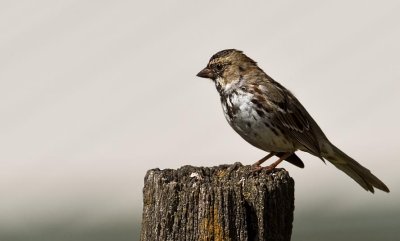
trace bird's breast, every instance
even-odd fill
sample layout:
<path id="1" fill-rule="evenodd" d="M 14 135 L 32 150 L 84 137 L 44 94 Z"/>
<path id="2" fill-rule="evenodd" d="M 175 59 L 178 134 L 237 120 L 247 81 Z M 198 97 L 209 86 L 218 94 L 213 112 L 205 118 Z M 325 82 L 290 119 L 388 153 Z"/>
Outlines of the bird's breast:
<path id="1" fill-rule="evenodd" d="M 285 137 L 277 127 L 272 122 L 272 113 L 269 113 L 264 110 L 260 109 L 257 105 L 252 102 L 254 95 L 239 89 L 237 89 L 226 95 L 221 95 L 221 103 L 225 117 L 231 126 L 241 137 L 254 146 L 265 151 L 294 151 L 294 145 L 288 140 Z"/>

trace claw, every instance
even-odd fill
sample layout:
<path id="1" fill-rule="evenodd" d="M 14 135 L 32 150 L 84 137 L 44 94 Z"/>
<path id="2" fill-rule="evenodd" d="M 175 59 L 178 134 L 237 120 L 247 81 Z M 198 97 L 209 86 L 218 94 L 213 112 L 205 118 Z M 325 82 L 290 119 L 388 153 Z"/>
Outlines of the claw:
<path id="1" fill-rule="evenodd" d="M 252 165 L 252 172 L 256 172 L 261 170 L 264 168 L 262 166 L 258 165 Z"/>

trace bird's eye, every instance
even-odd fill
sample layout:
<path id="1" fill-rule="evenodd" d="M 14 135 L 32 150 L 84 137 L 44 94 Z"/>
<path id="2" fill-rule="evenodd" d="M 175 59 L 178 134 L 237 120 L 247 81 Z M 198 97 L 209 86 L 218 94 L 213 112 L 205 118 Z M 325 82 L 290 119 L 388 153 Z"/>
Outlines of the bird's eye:
<path id="1" fill-rule="evenodd" d="M 223 69 L 223 65 L 219 64 L 218 64 L 215 66 L 218 71 L 221 71 Z"/>

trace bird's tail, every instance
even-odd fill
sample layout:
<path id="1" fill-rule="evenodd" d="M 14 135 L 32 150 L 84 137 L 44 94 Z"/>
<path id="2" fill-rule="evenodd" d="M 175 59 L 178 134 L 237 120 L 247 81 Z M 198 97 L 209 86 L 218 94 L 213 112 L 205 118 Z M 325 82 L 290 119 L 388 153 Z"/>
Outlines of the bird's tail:
<path id="1" fill-rule="evenodd" d="M 286 158 L 285 160 L 290 163 L 300 168 L 304 168 L 304 164 L 302 160 L 294 153 L 293 154 Z M 279 152 L 275 154 L 276 156 L 281 157 L 286 154 L 283 152 Z"/>
<path id="2" fill-rule="evenodd" d="M 327 159 L 330 162 L 336 167 L 345 173 L 354 180 L 366 190 L 374 193 L 374 187 L 383 191 L 390 192 L 387 186 L 367 169 L 343 152 L 338 148 L 331 143 L 327 143 L 323 149 L 322 154 L 323 158 Z"/>

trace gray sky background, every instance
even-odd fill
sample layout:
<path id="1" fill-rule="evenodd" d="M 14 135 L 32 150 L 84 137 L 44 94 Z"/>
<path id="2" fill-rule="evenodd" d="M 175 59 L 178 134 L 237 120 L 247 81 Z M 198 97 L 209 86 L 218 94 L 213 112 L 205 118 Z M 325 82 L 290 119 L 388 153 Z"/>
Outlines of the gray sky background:
<path id="1" fill-rule="evenodd" d="M 335 213 L 362 213 L 362 209 L 378 212 L 399 212 L 399 189 L 400 79 L 400 1 L 394 1 L 296 1 L 192 1 L 70 1 L 0 1 L 0 154 L 0 225 L 3 230 L 26 230 L 62 220 L 71 220 L 71 225 L 88 227 L 133 218 L 140 220 L 143 177 L 149 168 L 175 168 L 185 165 L 208 166 L 237 162 L 251 164 L 265 154 L 248 144 L 233 131 L 223 117 L 218 95 L 212 82 L 195 76 L 207 63 L 212 54 L 226 48 L 239 48 L 259 63 L 266 72 L 294 93 L 320 125 L 332 142 L 371 170 L 389 186 L 391 194 L 378 192 L 374 195 L 366 192 L 353 181 L 329 164 L 325 165 L 318 159 L 307 154 L 300 154 L 306 165 L 305 170 L 284 164 L 296 181 L 296 212 L 305 214 L 317 210 L 331 211 Z"/>

